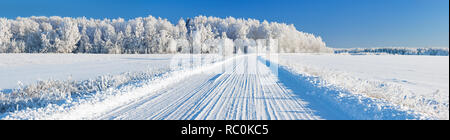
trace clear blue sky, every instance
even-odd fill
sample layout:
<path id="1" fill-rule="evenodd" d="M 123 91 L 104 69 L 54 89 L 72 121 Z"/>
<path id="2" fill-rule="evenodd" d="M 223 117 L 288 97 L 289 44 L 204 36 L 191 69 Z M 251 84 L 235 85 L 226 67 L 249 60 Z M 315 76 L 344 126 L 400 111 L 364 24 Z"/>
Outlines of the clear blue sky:
<path id="1" fill-rule="evenodd" d="M 223 17 L 231 16 L 242 18 L 250 18 L 294 24 L 298 30 L 316 34 L 322 37 L 328 46 L 341 48 L 352 47 L 378 47 L 393 46 L 416 47 L 449 47 L 449 0 L 95 0 L 0 0 L 0 17 L 10 18 L 36 16 L 61 16 L 78 17 L 82 16 L 96 18 L 114 18 L 121 17 L 126 19 L 150 15 L 166 18 L 175 23 L 180 18 L 193 17 L 199 15 Z"/>

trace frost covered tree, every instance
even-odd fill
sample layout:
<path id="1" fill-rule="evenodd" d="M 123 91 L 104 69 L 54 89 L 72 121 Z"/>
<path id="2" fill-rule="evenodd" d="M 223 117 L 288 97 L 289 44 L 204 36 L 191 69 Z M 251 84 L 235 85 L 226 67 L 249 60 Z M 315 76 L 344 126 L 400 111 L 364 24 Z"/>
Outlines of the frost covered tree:
<path id="1" fill-rule="evenodd" d="M 176 52 L 185 53 L 189 53 L 190 51 L 189 42 L 187 38 L 187 28 L 186 23 L 184 19 L 180 19 L 178 22 L 178 24 L 176 26 L 176 33 L 177 33 L 174 37 L 174 38 L 176 41 Z"/>
<path id="2" fill-rule="evenodd" d="M 93 40 L 93 52 L 96 53 L 100 53 L 105 43 L 102 38 L 102 31 L 101 33 L 100 29 L 96 29 L 94 33 Z"/>
<path id="3" fill-rule="evenodd" d="M 175 39 L 170 39 L 168 42 L 167 47 L 168 45 L 167 49 L 167 53 L 176 53 L 177 51 L 177 41 L 173 40 Z"/>
<path id="4" fill-rule="evenodd" d="M 87 34 L 87 30 L 86 26 L 83 26 L 80 33 L 81 35 L 80 39 L 77 46 L 78 46 L 77 49 L 73 52 L 78 53 L 87 53 L 91 52 L 92 48 L 92 45 L 90 41 L 89 35 Z"/>
<path id="5" fill-rule="evenodd" d="M 12 33 L 10 31 L 10 22 L 8 22 L 8 19 L 2 18 L 0 18 L 0 53 L 3 53 L 8 52 L 7 50 L 11 44 L 9 43 L 11 42 L 10 40 L 12 36 Z"/>

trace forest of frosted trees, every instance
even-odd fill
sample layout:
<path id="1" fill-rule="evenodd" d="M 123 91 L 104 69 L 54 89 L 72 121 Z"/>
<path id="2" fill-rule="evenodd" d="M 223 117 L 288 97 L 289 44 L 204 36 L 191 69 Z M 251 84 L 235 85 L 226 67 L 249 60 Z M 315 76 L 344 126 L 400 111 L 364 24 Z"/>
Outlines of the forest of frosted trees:
<path id="1" fill-rule="evenodd" d="M 25 18 L 19 17 L 15 19 L 0 18 L 0 53 L 95 53 L 116 54 L 121 53 L 132 54 L 137 53 L 141 54 L 158 53 L 234 53 L 251 52 L 257 50 L 270 50 L 268 46 L 277 46 L 276 52 L 332 52 L 332 49 L 327 48 L 321 37 L 317 37 L 311 34 L 298 31 L 293 25 L 248 19 L 238 19 L 231 17 L 223 19 L 222 18 L 199 16 L 194 18 L 180 19 L 176 25 L 171 23 L 167 19 L 157 18 L 151 16 L 134 18 L 135 19 L 125 20 L 121 18 L 115 19 L 89 19 L 84 17 L 76 18 L 51 16 L 53 17 L 31 17 Z"/>
<path id="2" fill-rule="evenodd" d="M 425 55 L 444 56 L 448 56 L 449 54 L 449 48 L 407 48 L 392 47 L 388 48 L 358 48 L 338 49 L 334 49 L 334 53 L 339 54 L 383 54 L 402 55 Z"/>

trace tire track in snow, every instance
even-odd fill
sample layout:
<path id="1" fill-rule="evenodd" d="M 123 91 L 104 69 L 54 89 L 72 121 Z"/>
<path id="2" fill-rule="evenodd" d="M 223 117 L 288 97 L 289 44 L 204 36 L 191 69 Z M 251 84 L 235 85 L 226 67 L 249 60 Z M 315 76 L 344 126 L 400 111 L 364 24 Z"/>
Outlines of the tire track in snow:
<path id="1" fill-rule="evenodd" d="M 261 61 L 258 60 L 256 55 L 250 55 L 242 57 L 237 57 L 217 68 L 220 72 L 206 72 L 194 75 L 181 82 L 172 84 L 166 88 L 132 103 L 118 107 L 96 119 L 166 119 L 171 120 L 175 119 L 220 120 L 224 119 L 229 120 L 267 120 L 314 119 L 324 119 L 314 110 L 308 107 L 309 103 L 301 99 L 279 81 L 277 75 L 273 74 L 269 67 Z"/>

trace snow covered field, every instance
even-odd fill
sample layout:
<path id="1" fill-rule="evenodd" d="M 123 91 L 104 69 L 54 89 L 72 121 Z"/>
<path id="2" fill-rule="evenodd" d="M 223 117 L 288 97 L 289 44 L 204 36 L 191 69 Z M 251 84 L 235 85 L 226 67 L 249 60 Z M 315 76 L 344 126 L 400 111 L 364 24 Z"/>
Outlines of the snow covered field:
<path id="1" fill-rule="evenodd" d="M 0 96 L 1 106 L 0 119 L 449 119 L 449 63 L 448 56 L 343 55 L 333 54 L 308 54 L 252 55 L 240 55 L 225 59 L 215 55 L 107 55 L 81 54 L 0 54 L 0 86 L 3 90 Z M 18 90 L 17 81 L 22 81 L 23 85 Z M 33 100 L 24 100 L 32 96 Z M 39 79 L 47 82 L 38 83 Z M 45 94 L 47 96 L 35 96 Z"/>
<path id="2" fill-rule="evenodd" d="M 449 56 L 423 56 L 413 55 L 409 56 L 401 55 L 343 55 L 293 54 L 283 54 L 278 57 L 278 62 L 296 73 L 319 78 L 319 85 L 330 86 L 356 94 L 387 102 L 383 105 L 399 105 L 404 110 L 409 110 L 419 114 L 426 118 L 445 119 L 449 119 Z"/>

